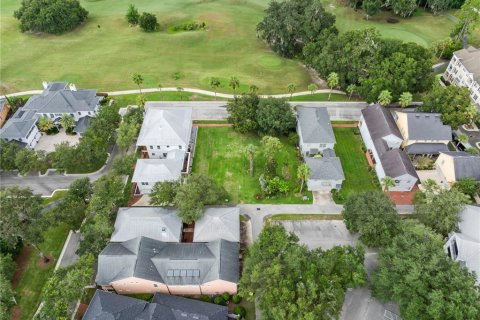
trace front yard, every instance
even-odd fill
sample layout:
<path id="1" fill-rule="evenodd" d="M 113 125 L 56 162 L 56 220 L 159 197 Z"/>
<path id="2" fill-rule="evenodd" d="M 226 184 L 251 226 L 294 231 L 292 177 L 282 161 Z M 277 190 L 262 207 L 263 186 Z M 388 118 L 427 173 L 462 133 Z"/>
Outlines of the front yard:
<path id="1" fill-rule="evenodd" d="M 256 199 L 260 192 L 259 177 L 263 171 L 266 162 L 264 153 L 258 136 L 253 134 L 244 135 L 236 132 L 230 127 L 199 127 L 195 155 L 193 163 L 193 172 L 207 175 L 213 179 L 219 184 L 224 186 L 231 197 L 231 202 L 236 203 L 312 203 L 312 194 L 308 193 L 309 201 L 304 201 L 298 192 L 299 186 L 297 179 L 297 168 L 301 161 L 297 155 L 296 147 L 285 138 L 281 138 L 282 148 L 275 157 L 278 164 L 277 174 L 288 182 L 290 191 L 285 195 L 269 199 L 264 198 Z M 254 160 L 254 174 L 252 178 L 249 173 L 249 162 L 246 155 L 245 148 L 250 144 L 257 146 L 257 154 Z"/>
<path id="2" fill-rule="evenodd" d="M 345 176 L 345 180 L 340 191 L 343 200 L 335 201 L 342 203 L 352 194 L 364 191 L 379 189 L 374 182 L 376 178 L 374 174 L 369 171 L 369 167 L 366 158 L 362 149 L 363 142 L 360 135 L 356 133 L 358 129 L 356 128 L 345 128 L 335 127 L 333 128 L 336 139 L 335 152 L 340 159 Z"/>

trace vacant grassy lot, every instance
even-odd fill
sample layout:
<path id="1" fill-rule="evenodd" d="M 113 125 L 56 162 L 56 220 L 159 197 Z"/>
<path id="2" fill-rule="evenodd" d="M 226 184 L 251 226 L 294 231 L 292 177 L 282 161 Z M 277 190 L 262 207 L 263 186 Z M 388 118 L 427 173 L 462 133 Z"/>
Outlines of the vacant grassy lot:
<path id="1" fill-rule="evenodd" d="M 262 93 L 276 93 L 285 92 L 288 83 L 296 83 L 298 90 L 304 90 L 311 81 L 308 74 L 298 61 L 280 58 L 256 37 L 256 26 L 263 16 L 269 0 L 164 0 L 160 1 L 138 0 L 134 2 L 140 12 L 147 11 L 157 15 L 161 28 L 161 32 L 145 33 L 134 27 L 130 27 L 125 20 L 125 14 L 130 0 L 81 0 L 81 4 L 89 11 L 89 18 L 86 24 L 69 33 L 60 36 L 24 34 L 20 33 L 17 20 L 13 19 L 13 12 L 20 7 L 20 0 L 1 0 L 0 5 L 0 34 L 2 41 L 0 52 L 1 93 L 40 88 L 42 80 L 61 80 L 73 82 L 78 86 L 96 88 L 103 91 L 134 88 L 131 78 L 133 73 L 143 74 L 145 87 L 174 86 L 209 88 L 209 79 L 214 76 L 220 78 L 223 86 L 218 91 L 231 92 L 227 82 L 233 74 L 239 78 L 241 86 L 238 92 L 247 91 L 249 84 L 256 84 Z M 394 24 L 385 23 L 386 13 L 366 21 L 362 12 L 356 12 L 334 0 L 324 0 L 326 7 L 337 15 L 337 27 L 342 31 L 374 26 L 378 28 L 384 36 L 426 44 L 447 37 L 453 23 L 445 17 L 432 15 L 421 11 L 413 17 Z M 206 22 L 207 28 L 200 31 L 168 33 L 169 26 L 192 20 Z"/>
<path id="2" fill-rule="evenodd" d="M 44 237 L 45 241 L 40 245 L 41 250 L 48 256 L 55 258 L 52 262 L 46 266 L 39 266 L 40 259 L 37 250 L 32 250 L 29 258 L 27 267 L 16 289 L 16 294 L 21 312 L 21 319 L 30 320 L 33 316 L 41 301 L 40 301 L 42 289 L 45 283 L 52 274 L 56 263 L 68 234 L 69 229 L 66 225 L 62 224 L 57 227 L 50 228 L 44 232 Z"/>
<path id="3" fill-rule="evenodd" d="M 356 128 L 333 128 L 336 140 L 335 150 L 338 157 L 340 158 L 345 177 L 340 193 L 346 200 L 350 194 L 364 191 L 373 190 L 377 188 L 373 182 L 374 176 L 371 172 L 368 171 L 368 164 L 363 152 L 362 147 L 363 142 L 360 135 L 355 135 Z"/>
<path id="4" fill-rule="evenodd" d="M 231 196 L 232 202 L 237 203 L 311 203 L 311 194 L 309 194 L 310 201 L 304 201 L 300 195 L 295 193 L 299 188 L 296 176 L 297 168 L 300 161 L 297 155 L 296 147 L 282 137 L 283 146 L 275 158 L 278 164 L 278 174 L 281 178 L 284 173 L 290 186 L 290 191 L 288 195 L 272 199 L 257 200 L 255 196 L 260 192 L 258 178 L 264 169 L 265 159 L 259 137 L 255 135 L 243 135 L 236 132 L 230 127 L 202 127 L 199 128 L 193 168 L 193 172 L 208 175 L 218 183 L 224 186 Z M 249 176 L 249 163 L 244 150 L 248 144 L 255 144 L 258 148 L 254 163 L 254 177 Z"/>

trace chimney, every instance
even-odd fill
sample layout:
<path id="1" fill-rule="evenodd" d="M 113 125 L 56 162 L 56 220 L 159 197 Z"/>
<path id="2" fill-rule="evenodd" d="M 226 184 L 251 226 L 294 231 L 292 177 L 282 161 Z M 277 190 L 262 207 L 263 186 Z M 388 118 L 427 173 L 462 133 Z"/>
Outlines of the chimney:
<path id="1" fill-rule="evenodd" d="M 76 87 L 72 82 L 69 86 L 70 91 L 77 91 Z"/>
<path id="2" fill-rule="evenodd" d="M 43 81 L 42 84 L 44 89 L 46 89 L 48 86 L 48 82 L 47 81 Z"/>

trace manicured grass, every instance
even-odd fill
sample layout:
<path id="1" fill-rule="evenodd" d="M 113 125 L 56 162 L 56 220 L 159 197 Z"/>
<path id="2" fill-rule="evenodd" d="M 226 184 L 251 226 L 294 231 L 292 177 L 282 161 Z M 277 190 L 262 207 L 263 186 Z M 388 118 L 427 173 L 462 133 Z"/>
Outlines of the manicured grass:
<path id="1" fill-rule="evenodd" d="M 343 216 L 339 214 L 276 214 L 268 218 L 268 219 L 273 221 L 290 220 L 343 220 Z"/>
<path id="2" fill-rule="evenodd" d="M 297 194 L 299 187 L 296 177 L 297 167 L 301 163 L 297 155 L 296 147 L 288 142 L 286 138 L 281 138 L 283 146 L 275 158 L 278 164 L 278 175 L 282 178 L 282 168 L 286 165 L 290 177 L 287 180 L 290 186 L 290 191 L 286 196 L 282 196 L 272 199 L 265 199 L 257 200 L 255 196 L 261 192 L 258 179 L 264 169 L 265 159 L 263 148 L 260 144 L 260 137 L 252 134 L 244 135 L 236 132 L 230 127 L 199 127 L 195 155 L 193 163 L 193 172 L 208 175 L 218 183 L 224 186 L 230 195 L 232 203 L 311 203 L 312 195 L 308 192 L 309 201 L 303 201 L 301 195 Z M 257 146 L 257 154 L 254 160 L 254 177 L 249 176 L 249 163 L 244 150 L 249 143 Z"/>
<path id="3" fill-rule="evenodd" d="M 394 16 L 391 12 L 383 11 L 367 20 L 365 18 L 364 10 L 355 10 L 342 1 L 336 0 L 322 0 L 327 10 L 336 15 L 336 27 L 342 32 L 373 27 L 377 28 L 383 37 L 398 39 L 408 42 L 415 42 L 428 47 L 436 41 L 441 40 L 448 37 L 454 25 L 454 23 L 445 16 L 435 16 L 429 12 L 422 9 L 417 9 L 416 13 L 412 17 L 405 19 Z M 389 17 L 396 18 L 399 22 L 394 24 L 386 22 Z"/>
<path id="4" fill-rule="evenodd" d="M 177 92 L 155 92 L 153 93 L 143 93 L 146 97 L 146 101 L 213 101 L 215 97 L 193 93 L 185 92 L 181 94 Z M 129 105 L 137 105 L 137 100 L 138 94 L 130 94 L 126 95 L 110 96 L 121 107 Z"/>
<path id="5" fill-rule="evenodd" d="M 356 135 L 355 132 L 359 132 L 357 128 L 338 128 L 333 128 L 336 139 L 335 152 L 340 159 L 345 176 L 345 180 L 339 193 L 346 199 L 352 194 L 364 191 L 378 189 L 373 182 L 375 178 L 373 174 L 368 171 L 369 166 L 363 151 L 362 150 L 363 141 L 362 140 L 360 134 Z"/>
<path id="6" fill-rule="evenodd" d="M 227 83 L 232 75 L 240 80 L 239 92 L 246 91 L 251 84 L 257 85 L 262 93 L 280 93 L 285 91 L 288 84 L 292 82 L 305 90 L 311 81 L 307 71 L 296 61 L 282 58 L 273 52 L 256 35 L 256 26 L 263 16 L 269 0 L 240 1 L 236 0 L 199 1 L 195 0 L 164 0 L 160 1 L 142 0 L 124 0 L 80 1 L 82 6 L 89 11 L 88 21 L 74 31 L 61 35 L 44 35 L 22 34 L 19 30 L 19 22 L 12 15 L 20 6 L 20 0 L 2 0 L 0 4 L 1 20 L 0 35 L 2 40 L 1 61 L 2 86 L 10 92 L 40 88 L 43 80 L 62 80 L 72 82 L 83 88 L 96 88 L 101 91 L 107 91 L 135 88 L 132 78 L 133 73 L 140 73 L 144 79 L 144 87 L 157 87 L 160 82 L 165 87 L 192 87 L 208 89 L 211 76 L 221 79 L 221 92 L 233 92 Z M 125 18 L 129 3 L 134 3 L 140 12 L 150 12 L 156 15 L 160 24 L 160 32 L 143 33 L 139 27 L 130 27 Z M 168 27 L 187 20 L 206 21 L 206 30 L 168 33 Z M 175 80 L 174 73 L 180 74 L 180 79 Z"/>
<path id="7" fill-rule="evenodd" d="M 41 301 L 40 297 L 44 284 L 52 274 L 54 267 L 62 249 L 64 243 L 68 235 L 69 229 L 66 225 L 60 224 L 59 226 L 50 228 L 44 232 L 44 237 L 45 241 L 40 245 L 41 250 L 48 256 L 52 256 L 55 260 L 47 266 L 39 266 L 40 259 L 37 250 L 32 250 L 28 261 L 28 265 L 16 290 L 19 306 L 22 312 L 21 319 L 30 320 L 33 316 Z"/>
<path id="8" fill-rule="evenodd" d="M 348 95 L 337 94 L 333 93 L 331 95 L 330 100 L 328 98 L 329 94 L 327 93 L 319 93 L 317 94 L 311 94 L 299 96 L 294 96 L 290 99 L 288 100 L 294 101 L 359 101 L 358 97 L 353 97 L 349 100 Z"/>
<path id="9" fill-rule="evenodd" d="M 52 196 L 43 198 L 43 204 L 46 205 L 50 203 L 58 200 L 64 197 L 65 197 L 68 192 L 68 190 L 56 190 L 52 195 Z"/>
<path id="10" fill-rule="evenodd" d="M 194 120 L 193 123 L 196 124 L 228 124 L 228 120 Z"/>

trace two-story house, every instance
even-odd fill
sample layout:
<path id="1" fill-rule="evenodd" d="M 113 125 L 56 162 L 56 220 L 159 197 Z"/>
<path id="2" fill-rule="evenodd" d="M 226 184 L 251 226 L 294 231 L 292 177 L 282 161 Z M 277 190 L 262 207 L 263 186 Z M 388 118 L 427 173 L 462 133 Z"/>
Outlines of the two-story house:
<path id="1" fill-rule="evenodd" d="M 439 177 L 440 177 L 441 183 L 444 187 L 448 188 L 456 182 L 462 179 L 471 178 L 476 181 L 480 181 L 480 157 L 466 152 L 459 151 L 441 152 L 435 163 L 436 170 Z"/>
<path id="2" fill-rule="evenodd" d="M 463 86 L 469 88 L 471 98 L 480 108 L 480 49 L 475 48 L 470 46 L 470 47 L 454 52 L 453 56 L 443 76 L 445 80 L 456 86 Z"/>
<path id="3" fill-rule="evenodd" d="M 440 118 L 440 114 L 436 113 L 404 112 L 394 112 L 394 117 L 403 139 L 401 146 L 408 155 L 437 155 L 441 152 L 445 152 L 449 150 L 448 145 L 452 138 L 452 131 L 450 126 L 443 124 Z"/>

